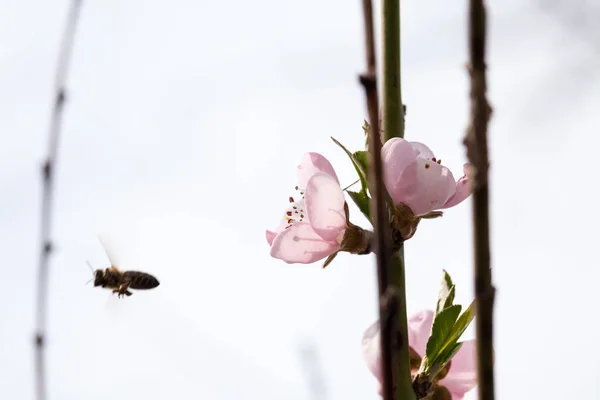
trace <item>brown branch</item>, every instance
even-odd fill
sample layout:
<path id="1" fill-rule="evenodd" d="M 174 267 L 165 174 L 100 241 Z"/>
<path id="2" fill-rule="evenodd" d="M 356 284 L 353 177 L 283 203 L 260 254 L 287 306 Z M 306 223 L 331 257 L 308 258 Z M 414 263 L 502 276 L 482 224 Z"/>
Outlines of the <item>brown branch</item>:
<path id="1" fill-rule="evenodd" d="M 486 68 L 485 59 L 486 25 L 486 11 L 482 0 L 470 0 L 469 17 L 469 36 L 470 58 L 469 70 L 471 81 L 470 97 L 471 101 L 471 122 L 464 141 L 467 149 L 467 155 L 472 167 L 473 201 L 475 297 L 477 302 L 478 315 L 476 321 L 478 389 L 480 400 L 494 400 L 493 337 L 493 311 L 495 290 L 492 284 L 490 257 L 488 172 L 489 166 L 487 140 L 488 122 L 491 115 L 491 110 L 486 97 Z"/>
<path id="2" fill-rule="evenodd" d="M 384 201 L 384 192 L 382 176 L 382 168 L 381 151 L 382 145 L 379 133 L 379 110 L 377 87 L 376 62 L 373 21 L 373 10 L 371 0 L 363 0 L 367 72 L 360 75 L 360 81 L 365 90 L 367 104 L 371 126 L 369 131 L 368 144 L 370 156 L 370 166 L 368 175 L 370 192 L 372 197 L 371 206 L 371 213 L 373 217 L 375 239 L 374 244 L 374 252 L 376 252 L 380 310 L 381 347 L 383 375 L 382 380 L 382 390 L 384 400 L 393 400 L 394 393 L 391 340 L 392 325 L 388 322 L 390 317 L 384 296 L 389 284 L 389 276 L 390 246 L 388 242 L 389 234 L 389 222 Z"/>
<path id="3" fill-rule="evenodd" d="M 54 171 L 56 163 L 62 117 L 65 100 L 65 82 L 78 19 L 81 6 L 81 0 L 73 0 L 70 8 L 65 30 L 60 49 L 55 87 L 53 107 L 49 130 L 49 136 L 48 153 L 42 169 L 43 177 L 42 204 L 41 217 L 41 252 L 39 261 L 37 283 L 36 321 L 35 336 L 35 375 L 36 399 L 41 400 L 46 399 L 46 381 L 44 352 L 46 317 L 47 312 L 48 270 L 49 260 L 53 247 L 51 237 L 53 186 Z"/>

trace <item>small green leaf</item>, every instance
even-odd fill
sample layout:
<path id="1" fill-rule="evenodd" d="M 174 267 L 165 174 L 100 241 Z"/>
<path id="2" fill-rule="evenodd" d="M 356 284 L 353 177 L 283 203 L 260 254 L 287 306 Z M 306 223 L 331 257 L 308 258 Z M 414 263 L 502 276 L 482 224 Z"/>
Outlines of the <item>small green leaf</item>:
<path id="1" fill-rule="evenodd" d="M 338 251 L 334 252 L 334 253 L 327 257 L 322 267 L 322 268 L 326 268 L 335 258 L 338 254 L 339 253 Z"/>
<path id="2" fill-rule="evenodd" d="M 443 216 L 443 212 L 441 211 L 432 211 L 428 213 L 419 217 L 422 219 L 434 219 L 439 218 Z"/>
<path id="3" fill-rule="evenodd" d="M 369 155 L 368 151 L 357 151 L 353 153 L 353 154 L 360 164 L 365 174 L 365 176 L 368 176 Z"/>
<path id="4" fill-rule="evenodd" d="M 370 197 L 364 192 L 360 192 L 348 191 L 347 192 L 351 198 L 365 217 L 371 222 L 370 207 Z"/>
<path id="5" fill-rule="evenodd" d="M 450 276 L 444 269 L 443 272 L 444 274 L 438 298 L 437 306 L 436 311 L 436 316 L 445 309 L 453 305 L 453 303 L 455 296 L 455 287 Z"/>
<path id="6" fill-rule="evenodd" d="M 455 324 L 452 330 L 451 334 L 449 338 L 449 343 L 453 342 L 457 342 L 461 336 L 470 324 L 474 318 L 476 314 L 476 304 L 475 299 L 458 319 Z"/>
<path id="7" fill-rule="evenodd" d="M 453 305 L 443 310 L 438 314 L 434 318 L 431 334 L 426 346 L 426 356 L 430 365 L 434 364 L 438 355 L 443 349 L 448 340 L 449 335 L 452 333 L 454 325 L 460 315 L 461 307 L 460 305 Z"/>
<path id="8" fill-rule="evenodd" d="M 368 187 L 366 171 L 362 169 L 362 167 L 360 163 L 352 153 L 348 150 L 338 141 L 332 137 L 330 138 L 340 147 L 344 150 L 350 159 L 354 166 L 356 170 L 359 177 L 361 183 L 362 191 L 366 191 Z"/>
<path id="9" fill-rule="evenodd" d="M 464 344 L 461 342 L 459 343 L 455 343 L 451 346 L 447 347 L 444 351 L 439 354 L 435 362 L 439 367 L 440 365 L 439 370 L 443 369 L 446 365 L 458 351 L 462 346 Z"/>
<path id="10" fill-rule="evenodd" d="M 369 139 L 370 125 L 365 119 L 362 128 L 364 132 L 365 136 L 365 150 L 369 151 L 368 150 L 368 145 Z"/>
<path id="11" fill-rule="evenodd" d="M 429 360 L 431 361 L 430 365 L 436 364 L 440 361 L 437 357 L 446 356 L 456 344 L 475 316 L 476 312 L 476 304 L 474 300 L 465 311 L 456 321 L 455 323 L 438 352 L 435 359 L 431 358 Z"/>

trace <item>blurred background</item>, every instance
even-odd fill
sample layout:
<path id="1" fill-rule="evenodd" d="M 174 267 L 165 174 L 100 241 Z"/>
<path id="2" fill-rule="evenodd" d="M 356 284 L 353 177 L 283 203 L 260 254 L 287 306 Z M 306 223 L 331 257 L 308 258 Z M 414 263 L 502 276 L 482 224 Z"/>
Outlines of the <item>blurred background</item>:
<path id="1" fill-rule="evenodd" d="M 364 95 L 356 77 L 365 68 L 361 2 L 343 0 L 290 2 L 271 0 L 221 2 L 109 0 L 84 2 L 68 82 L 68 96 L 58 162 L 53 235 L 57 247 L 51 261 L 47 350 L 50 399 L 307 399 L 322 400 L 377 399 L 376 383 L 362 362 L 361 333 L 377 316 L 374 256 L 340 255 L 330 267 L 285 264 L 270 257 L 263 231 L 276 227 L 296 184 L 295 168 L 305 151 L 317 151 L 331 159 L 344 186 L 356 180 L 353 169 L 330 135 L 354 150 L 363 146 Z M 496 287 L 496 374 L 498 399 L 600 398 L 596 314 L 598 271 L 595 251 L 598 217 L 589 208 L 598 194 L 594 177 L 595 155 L 581 152 L 598 144 L 600 91 L 600 7 L 591 1 L 506 1 L 489 3 L 489 97 L 495 111 L 490 126 L 493 266 Z M 32 399 L 35 282 L 39 249 L 40 167 L 45 154 L 58 47 L 70 1 L 2 0 L 0 6 L 0 389 L 1 399 Z M 426 142 L 458 177 L 467 156 L 461 143 L 468 117 L 466 2 L 419 1 L 402 2 L 402 95 L 408 108 L 406 138 Z M 409 313 L 434 307 L 443 267 L 453 276 L 461 303 L 472 301 L 471 200 L 435 220 L 422 222 L 417 236 L 406 244 Z M 149 271 L 161 280 L 161 287 L 119 301 L 106 291 L 84 284 L 92 276 L 84 260 L 101 269 L 110 265 L 95 235 L 109 231 L 115 240 L 121 268 Z M 366 220 L 352 207 L 352 221 L 366 227 Z"/>

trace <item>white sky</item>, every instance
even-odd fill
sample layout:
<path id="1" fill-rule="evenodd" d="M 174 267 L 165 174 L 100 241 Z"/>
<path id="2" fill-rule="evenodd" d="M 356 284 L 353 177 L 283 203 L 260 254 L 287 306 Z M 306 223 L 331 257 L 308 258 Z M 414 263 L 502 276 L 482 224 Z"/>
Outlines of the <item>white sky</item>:
<path id="1" fill-rule="evenodd" d="M 285 264 L 269 257 L 263 230 L 276 226 L 295 185 L 295 167 L 305 151 L 319 151 L 332 161 L 342 182 L 353 182 L 353 168 L 328 136 L 332 135 L 353 149 L 363 145 L 364 96 L 355 76 L 364 69 L 361 2 L 327 1 L 284 2 L 271 0 L 225 2 L 112 0 L 103 2 L 85 2 L 72 65 L 58 171 L 54 237 L 58 251 L 52 259 L 48 351 L 52 400 L 201 398 L 208 399 L 310 399 L 298 348 L 304 339 L 316 343 L 329 400 L 377 399 L 374 380 L 363 364 L 360 343 L 363 330 L 376 316 L 374 258 L 340 255 L 329 268 Z M 490 98 L 495 110 L 491 126 L 493 263 L 497 294 L 496 323 L 497 384 L 499 399 L 563 399 L 600 397 L 595 309 L 598 278 L 594 235 L 599 219 L 590 209 L 598 191 L 593 176 L 595 154 L 580 151 L 598 144 L 600 88 L 598 41 L 592 36 L 591 10 L 574 17 L 565 5 L 554 15 L 528 2 L 509 0 L 490 5 Z M 0 1 L 0 277 L 0 398 L 32 399 L 34 288 L 38 254 L 39 168 L 45 151 L 52 82 L 68 1 Z M 403 97 L 408 106 L 407 138 L 426 142 L 457 176 L 466 157 L 461 142 L 467 120 L 466 2 L 403 2 Z M 425 221 L 407 247 L 408 312 L 434 307 L 442 267 L 449 270 L 458 286 L 458 301 L 469 303 L 472 297 L 470 200 L 435 221 Z M 122 267 L 152 271 L 161 281 L 160 288 L 107 304 L 108 293 L 83 284 L 90 276 L 84 260 L 102 268 L 108 264 L 94 235 L 109 230 L 119 243 Z M 354 208 L 352 221 L 366 225 Z"/>

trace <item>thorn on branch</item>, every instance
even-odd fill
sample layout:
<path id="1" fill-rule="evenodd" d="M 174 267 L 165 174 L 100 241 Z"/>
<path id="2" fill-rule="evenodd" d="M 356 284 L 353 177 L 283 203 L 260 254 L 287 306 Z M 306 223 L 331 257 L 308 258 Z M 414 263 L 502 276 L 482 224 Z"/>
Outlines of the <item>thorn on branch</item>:
<path id="1" fill-rule="evenodd" d="M 44 243 L 43 250 L 46 255 L 52 252 L 53 248 L 52 242 L 49 240 Z"/>
<path id="2" fill-rule="evenodd" d="M 52 163 L 50 159 L 49 159 L 45 161 L 42 167 L 42 171 L 43 177 L 44 180 L 48 180 L 51 178 L 52 170 Z"/>
<path id="3" fill-rule="evenodd" d="M 366 90 L 372 90 L 376 89 L 376 77 L 374 74 L 367 72 L 368 73 L 363 73 L 359 75 L 359 79 L 360 83 L 364 86 Z"/>
<path id="4" fill-rule="evenodd" d="M 64 88 L 61 88 L 57 94 L 56 101 L 55 103 L 57 107 L 59 107 L 63 105 L 65 103 L 66 99 L 66 93 Z"/>

